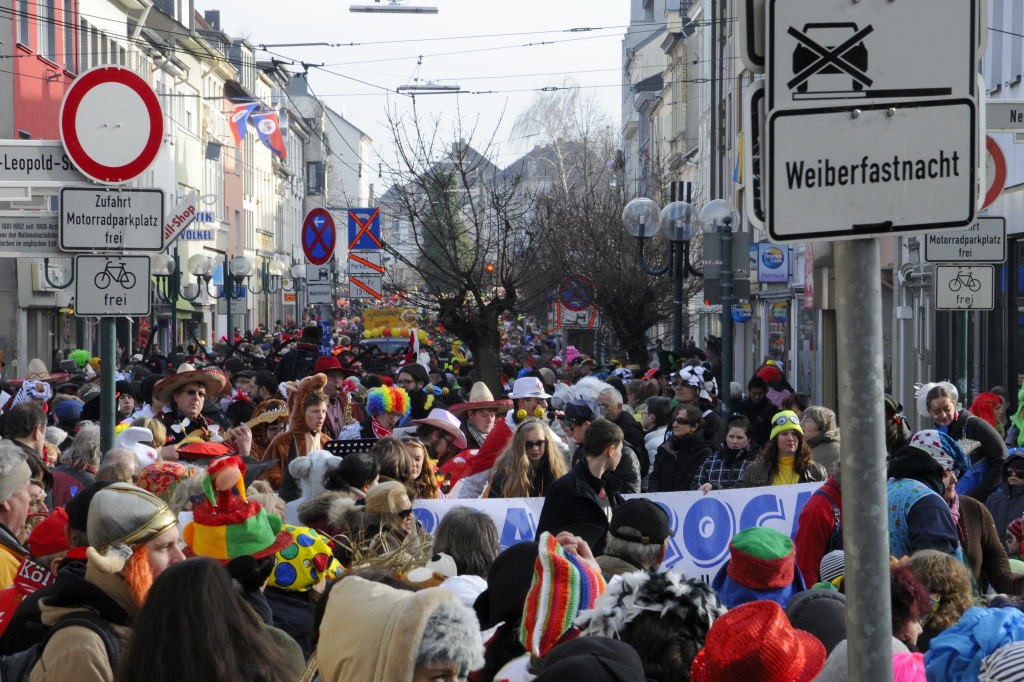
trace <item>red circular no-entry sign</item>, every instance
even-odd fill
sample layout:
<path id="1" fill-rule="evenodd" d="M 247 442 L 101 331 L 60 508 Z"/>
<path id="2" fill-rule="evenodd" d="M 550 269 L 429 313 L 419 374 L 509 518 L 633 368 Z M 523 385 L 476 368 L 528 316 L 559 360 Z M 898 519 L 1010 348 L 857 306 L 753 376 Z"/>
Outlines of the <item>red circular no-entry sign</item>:
<path id="1" fill-rule="evenodd" d="M 68 155 L 81 172 L 94 181 L 112 184 L 125 182 L 139 176 L 153 163 L 161 146 L 164 130 L 162 109 L 157 95 L 145 80 L 129 69 L 118 66 L 99 66 L 83 73 L 71 84 L 62 101 L 59 119 L 61 140 Z"/>
<path id="2" fill-rule="evenodd" d="M 997 142 L 990 136 L 986 135 L 987 169 L 987 181 L 988 185 L 982 204 L 979 208 L 984 209 L 993 203 L 1004 189 L 1007 176 L 1006 160 Z"/>

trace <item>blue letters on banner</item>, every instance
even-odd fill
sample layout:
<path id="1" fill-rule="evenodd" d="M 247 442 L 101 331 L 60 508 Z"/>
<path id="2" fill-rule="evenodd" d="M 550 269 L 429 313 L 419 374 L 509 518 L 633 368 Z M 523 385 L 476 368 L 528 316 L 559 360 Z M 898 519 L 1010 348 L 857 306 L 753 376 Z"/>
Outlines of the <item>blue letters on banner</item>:
<path id="1" fill-rule="evenodd" d="M 669 542 L 662 566 L 692 578 L 698 578 L 709 582 L 729 557 L 728 546 L 731 539 L 739 530 L 759 526 L 769 526 L 791 536 L 795 535 L 799 513 L 819 483 L 715 491 L 705 495 L 699 492 L 654 493 L 641 496 L 656 502 L 668 512 L 674 535 Z M 498 528 L 502 548 L 521 542 L 535 539 L 536 526 L 544 502 L 543 498 L 511 498 L 507 499 L 473 499 L 417 500 L 414 504 L 416 516 L 427 532 L 434 532 L 440 520 L 448 510 L 458 506 L 467 506 L 488 513 Z"/>

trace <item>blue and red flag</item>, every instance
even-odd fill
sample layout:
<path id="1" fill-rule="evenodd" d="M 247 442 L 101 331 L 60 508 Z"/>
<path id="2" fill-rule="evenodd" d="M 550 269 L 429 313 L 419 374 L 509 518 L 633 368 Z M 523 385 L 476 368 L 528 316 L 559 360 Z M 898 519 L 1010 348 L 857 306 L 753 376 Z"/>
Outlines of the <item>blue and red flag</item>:
<path id="1" fill-rule="evenodd" d="M 287 152 L 281 129 L 279 118 L 276 112 L 270 110 L 252 114 L 252 118 L 255 124 L 259 136 L 264 145 L 268 147 L 275 154 L 282 159 L 286 158 Z"/>
<path id="2" fill-rule="evenodd" d="M 230 127 L 236 143 L 236 146 L 241 144 L 247 133 L 247 128 L 248 120 L 254 111 L 258 106 L 258 102 L 253 102 L 236 106 L 233 113 L 230 118 Z"/>

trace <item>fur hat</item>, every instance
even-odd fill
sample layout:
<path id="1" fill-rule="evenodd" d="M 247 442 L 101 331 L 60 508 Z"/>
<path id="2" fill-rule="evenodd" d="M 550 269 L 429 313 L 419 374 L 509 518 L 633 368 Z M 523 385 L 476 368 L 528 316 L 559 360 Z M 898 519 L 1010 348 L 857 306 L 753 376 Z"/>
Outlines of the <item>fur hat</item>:
<path id="1" fill-rule="evenodd" d="M 87 531 L 89 544 L 88 555 L 89 563 L 105 573 L 116 573 L 122 570 L 130 557 L 134 547 L 144 544 L 177 523 L 177 518 L 165 502 L 151 493 L 136 486 L 121 482 L 115 482 L 94 494 L 89 505 Z"/>
<path id="2" fill-rule="evenodd" d="M 479 636 L 479 624 L 473 611 L 457 599 L 445 599 L 438 603 L 431 612 L 423 632 L 416 658 L 416 664 L 452 663 L 461 670 L 472 671 L 484 665 L 483 646 Z"/>
<path id="3" fill-rule="evenodd" d="M 772 428 L 770 434 L 770 440 L 774 440 L 777 435 L 785 431 L 790 430 L 797 431 L 802 437 L 803 431 L 799 416 L 794 412 L 790 410 L 784 410 L 776 413 L 771 420 Z"/>
<path id="4" fill-rule="evenodd" d="M 534 567 L 534 577 L 525 602 L 519 640 L 533 657 L 543 658 L 551 648 L 555 646 L 570 627 L 579 612 L 592 608 L 597 598 L 604 592 L 605 582 L 602 575 L 588 567 L 574 554 L 565 551 L 552 534 L 544 531 L 538 541 L 538 554 Z"/>
<path id="5" fill-rule="evenodd" d="M 734 536 L 729 544 L 730 559 L 719 571 L 712 584 L 723 602 L 730 608 L 752 601 L 769 599 L 784 607 L 792 595 L 805 589 L 804 581 L 795 563 L 795 552 L 793 542 L 787 535 L 768 527 L 756 527 L 741 531 Z"/>
<path id="6" fill-rule="evenodd" d="M 153 397 L 166 404 L 171 402 L 175 393 L 180 387 L 192 383 L 202 383 L 206 388 L 208 394 L 207 398 L 211 399 L 224 393 L 230 385 L 226 376 L 218 369 L 210 367 L 199 369 L 188 363 L 182 363 L 177 369 L 176 373 L 157 382 L 153 388 Z"/>
<path id="7" fill-rule="evenodd" d="M 760 600 L 738 606 L 716 620 L 709 630 L 705 645 L 697 655 L 691 667 L 691 681 L 696 682 L 714 682 L 728 680 L 751 682 L 810 682 L 823 668 L 826 658 L 825 648 L 816 637 L 792 626 L 779 605 L 772 601 Z"/>
<path id="8" fill-rule="evenodd" d="M 708 630 L 715 620 L 727 612 L 717 595 L 704 583 L 695 579 L 685 579 L 677 573 L 648 570 L 629 573 L 617 576 L 608 584 L 606 592 L 597 599 L 593 608 L 580 614 L 574 623 L 586 634 L 618 638 L 627 625 L 644 612 L 651 612 L 663 618 L 671 615 L 682 625 L 694 640 L 698 649 L 702 646 Z"/>
<path id="9" fill-rule="evenodd" d="M 310 499 L 320 494 L 324 490 L 323 483 L 326 474 L 340 465 L 342 458 L 332 454 L 325 450 L 315 450 L 302 457 L 297 457 L 288 464 L 289 473 L 298 481 L 302 492 L 301 499 Z"/>

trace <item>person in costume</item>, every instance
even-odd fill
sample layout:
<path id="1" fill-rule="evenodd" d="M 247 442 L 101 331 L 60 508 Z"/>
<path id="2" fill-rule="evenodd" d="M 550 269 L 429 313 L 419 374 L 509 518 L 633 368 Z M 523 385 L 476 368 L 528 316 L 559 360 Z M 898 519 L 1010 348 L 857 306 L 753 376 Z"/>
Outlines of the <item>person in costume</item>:
<path id="1" fill-rule="evenodd" d="M 392 386 L 381 386 L 369 389 L 367 393 L 366 411 L 369 417 L 362 429 L 362 437 L 379 439 L 391 435 L 399 420 L 410 413 L 411 407 L 409 396 L 404 388 Z"/>

